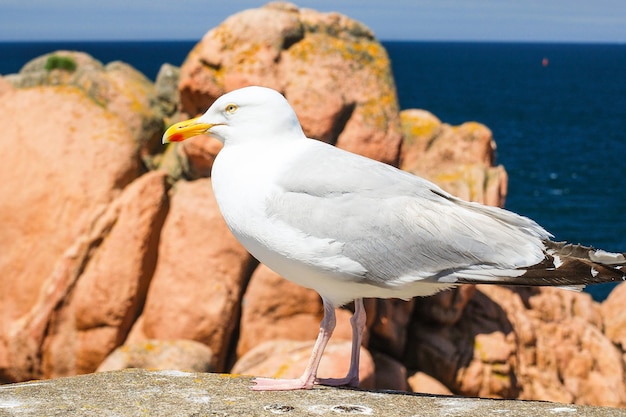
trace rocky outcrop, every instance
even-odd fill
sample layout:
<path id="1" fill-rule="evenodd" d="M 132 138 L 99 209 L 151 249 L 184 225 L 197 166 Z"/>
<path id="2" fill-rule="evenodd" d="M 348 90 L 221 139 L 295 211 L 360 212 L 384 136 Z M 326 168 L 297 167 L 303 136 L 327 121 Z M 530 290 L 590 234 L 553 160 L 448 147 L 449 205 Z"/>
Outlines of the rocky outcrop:
<path id="1" fill-rule="evenodd" d="M 107 225 L 95 238 L 100 240 L 86 259 L 75 285 L 51 315 L 43 347 L 42 370 L 44 375 L 51 377 L 92 372 L 126 337 L 142 308 L 155 270 L 159 233 L 167 212 L 167 200 L 165 196 L 165 176 L 163 172 L 155 171 L 141 177 L 126 187 L 120 197 L 111 203 L 99 221 Z"/>
<path id="2" fill-rule="evenodd" d="M 472 396 L 493 396 L 509 398 L 538 399 L 583 404 L 599 404 L 623 407 L 626 403 L 622 352 L 603 332 L 601 308 L 589 295 L 552 288 L 511 289 L 506 287 L 479 285 L 470 298 L 460 296 L 461 304 L 465 304 L 462 315 L 439 314 L 449 304 L 447 296 L 416 300 L 415 317 L 411 324 L 405 359 L 408 368 L 418 369 L 436 378 L 456 394 Z"/>
<path id="3" fill-rule="evenodd" d="M 203 136 L 163 150 L 154 142 L 164 122 L 177 119 L 176 109 L 193 114 L 202 111 L 222 92 L 252 83 L 279 88 L 292 102 L 309 135 L 402 167 L 431 179 L 464 198 L 501 206 L 506 194 L 506 175 L 502 167 L 494 167 L 494 141 L 488 128 L 474 122 L 452 127 L 421 110 L 399 112 L 386 53 L 368 29 L 351 19 L 335 14 L 323 14 L 282 3 L 237 14 L 209 32 L 190 54 L 181 71 L 177 90 L 178 69 L 164 66 L 155 87 L 133 69 L 121 63 L 103 65 L 85 54 L 59 51 L 36 60 L 17 75 L 0 78 L 0 123 L 12 132 L 0 138 L 7 153 L 0 190 L 0 381 L 9 382 L 55 377 L 130 366 L 173 367 L 284 376 L 298 374 L 307 358 L 321 318 L 321 303 L 316 293 L 292 284 L 253 260 L 227 229 L 212 195 L 210 168 L 221 146 Z M 626 406 L 624 390 L 625 319 L 621 311 L 626 293 L 622 284 L 601 307 L 582 294 L 552 289 L 514 290 L 508 288 L 464 286 L 423 300 L 365 300 L 368 319 L 362 350 L 362 386 L 474 396 L 556 400 L 565 402 Z M 330 376 L 345 374 L 349 351 L 351 305 L 337 310 L 337 328 L 321 369 Z M 180 354 L 190 359 L 173 362 L 172 357 Z"/>
<path id="4" fill-rule="evenodd" d="M 132 200 L 141 192 L 142 185 L 164 188 L 164 176 L 159 174 L 140 179 L 140 185 L 126 188 L 142 174 L 141 155 L 151 141 L 147 139 L 163 122 L 146 101 L 152 85 L 137 72 L 121 64 L 109 73 L 97 62 L 84 54 L 59 52 L 48 56 L 65 56 L 73 65 L 66 68 L 46 67 L 47 58 L 43 57 L 26 65 L 22 73 L 6 78 L 17 87 L 4 93 L 0 109 L 0 124 L 10 126 L 11 134 L 1 136 L 2 145 L 12 154 L 3 164 L 6 173 L 0 187 L 1 250 L 0 271 L 2 322 L 0 329 L 0 375 L 2 379 L 17 380 L 57 375 L 53 368 L 60 364 L 69 369 L 58 374 L 75 373 L 80 368 L 74 347 L 86 340 L 94 346 L 101 342 L 108 323 L 117 328 L 105 338 L 112 349 L 125 338 L 118 330 L 130 325 L 134 319 L 133 312 L 141 309 L 141 299 L 129 294 L 114 302 L 125 304 L 104 312 L 111 305 L 103 305 L 102 316 L 85 318 L 89 322 L 74 324 L 75 315 L 65 308 L 73 294 L 90 295 L 82 301 L 85 307 L 110 296 L 121 296 L 128 287 L 146 288 L 151 274 L 144 257 L 151 257 L 150 239 L 158 238 L 159 221 L 146 219 L 156 206 L 155 219 L 165 216 L 153 202 L 162 200 L 157 191 L 152 200 L 141 198 L 146 207 Z M 130 276 L 116 294 L 104 288 L 99 278 L 114 279 Z M 116 231 L 128 226 L 128 221 L 134 229 L 122 231 L 125 248 L 110 246 L 105 238 L 118 239 Z M 70 345 L 55 340 L 59 325 L 75 336 Z M 95 80 L 110 80 L 98 96 Z M 82 338 L 74 332 L 90 330 L 98 332 Z M 100 360 L 110 352 L 100 347 L 103 351 Z"/>
<path id="5" fill-rule="evenodd" d="M 273 340 L 310 341 L 315 340 L 319 331 L 319 324 L 322 318 L 322 302 L 318 294 L 313 290 L 305 288 L 286 280 L 262 264 L 254 270 L 242 300 L 242 314 L 240 324 L 240 334 L 237 345 L 237 356 L 241 357 L 249 351 L 264 342 Z M 352 332 L 349 322 L 351 311 L 341 308 L 336 309 L 337 325 L 332 340 L 351 340 Z"/>
<path id="6" fill-rule="evenodd" d="M 3 336 L 10 338 L 9 344 L 13 343 L 21 325 L 14 322 L 35 309 L 41 308 L 50 313 L 56 308 L 54 304 L 43 306 L 50 295 L 39 292 L 49 285 L 55 286 L 64 264 L 76 256 L 70 249 L 80 246 L 78 239 L 89 235 L 96 221 L 127 184 L 139 175 L 140 167 L 137 145 L 125 122 L 92 101 L 74 87 L 61 86 L 19 89 L 4 94 L 0 107 L 0 124 L 11 127 L 12 135 L 3 135 L 0 140 L 5 149 L 11 149 L 12 156 L 4 161 L 5 174 L 0 189 L 0 220 L 3 224 L 0 241 L 0 249 L 3 255 L 0 261 L 0 278 L 3 327 Z M 42 343 L 44 329 L 38 329 L 37 337 L 27 343 Z M 15 366 L 17 358 L 12 358 L 10 363 L 0 362 L 0 370 Z M 76 283 L 72 280 L 63 284 L 69 290 Z M 36 370 L 27 377 L 41 376 Z M 23 334 L 30 340 L 34 335 Z M 72 267 L 82 268 L 79 262 Z"/>
<path id="7" fill-rule="evenodd" d="M 249 85 L 259 85 L 273 88 L 283 93 L 295 109 L 307 135 L 369 157 L 393 164 L 397 164 L 402 136 L 395 87 L 387 53 L 368 28 L 358 22 L 337 13 L 321 13 L 308 9 L 298 9 L 294 4 L 275 2 L 260 8 L 247 10 L 232 16 L 206 34 L 190 53 L 181 68 L 180 97 L 182 110 L 191 116 L 203 113 L 216 98 L 229 91 Z"/>
<path id="8" fill-rule="evenodd" d="M 437 117 L 425 110 L 411 109 L 400 112 L 404 137 L 400 167 L 405 170 L 432 181 L 438 184 L 447 191 L 466 200 L 500 207 L 504 206 L 508 181 L 506 172 L 502 166 L 494 166 L 496 145 L 491 132 L 486 126 L 475 122 L 468 122 L 458 126 L 451 126 L 440 121 Z"/>
<path id="9" fill-rule="evenodd" d="M 214 199 L 210 179 L 203 179 L 192 182 L 183 181 L 176 183 L 171 192 L 171 207 L 161 233 L 157 264 L 148 292 L 143 312 L 133 327 L 129 340 L 133 342 L 146 339 L 187 339 L 199 341 L 209 346 L 214 354 L 215 369 L 224 371 L 233 333 L 237 327 L 240 300 L 254 260 L 230 233 Z"/>
<path id="10" fill-rule="evenodd" d="M 141 156 L 147 157 L 156 152 L 160 152 L 160 142 L 163 126 L 163 116 L 155 104 L 157 95 L 153 84 L 141 73 L 126 63 L 115 61 L 104 65 L 89 55 L 81 52 L 71 51 L 57 51 L 37 58 L 26 64 L 19 73 L 6 77 L 14 86 L 22 89 L 38 86 L 71 86 L 78 89 L 96 104 L 104 108 L 124 122 L 129 133 L 140 148 Z"/>
<path id="11" fill-rule="evenodd" d="M 5 93 L 12 90 L 14 88 L 12 84 L 4 78 L 5 77 L 0 76 L 0 96 Z"/>

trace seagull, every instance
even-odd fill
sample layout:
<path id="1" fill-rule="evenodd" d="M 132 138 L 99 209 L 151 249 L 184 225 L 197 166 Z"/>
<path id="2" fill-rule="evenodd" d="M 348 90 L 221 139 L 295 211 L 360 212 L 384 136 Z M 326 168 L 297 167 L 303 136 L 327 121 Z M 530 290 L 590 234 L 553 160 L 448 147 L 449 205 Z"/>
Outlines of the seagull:
<path id="1" fill-rule="evenodd" d="M 429 181 L 391 166 L 306 137 L 294 111 L 284 96 L 275 90 L 258 86 L 250 86 L 230 92 L 218 98 L 202 116 L 172 125 L 163 135 L 163 143 L 178 142 L 197 135 L 210 135 L 225 144 L 215 160 L 211 175 L 214 194 L 221 212 L 232 233 L 254 257 L 285 278 L 319 293 L 323 302 L 324 315 L 310 359 L 302 376 L 297 379 L 256 378 L 253 390 L 280 390 L 311 389 L 315 384 L 358 386 L 360 345 L 366 320 L 362 299 L 366 297 L 409 299 L 418 296 L 427 296 L 461 284 L 493 284 L 535 286 L 555 286 L 578 290 L 587 284 L 626 280 L 626 255 L 550 240 L 553 236 L 532 220 L 509 211 L 459 199 Z M 317 369 L 336 322 L 334 309 L 353 301 L 351 365 L 345 378 L 323 379 L 317 377 Z"/>

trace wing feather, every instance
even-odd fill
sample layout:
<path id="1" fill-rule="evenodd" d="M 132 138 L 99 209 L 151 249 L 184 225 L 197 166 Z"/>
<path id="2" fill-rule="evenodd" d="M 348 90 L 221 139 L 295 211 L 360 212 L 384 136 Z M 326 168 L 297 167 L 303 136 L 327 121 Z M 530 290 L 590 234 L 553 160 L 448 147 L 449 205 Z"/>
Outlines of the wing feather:
<path id="1" fill-rule="evenodd" d="M 267 214 L 312 238 L 329 239 L 342 255 L 362 265 L 365 271 L 356 279 L 380 286 L 393 286 L 409 280 L 421 280 L 439 276 L 444 272 L 471 269 L 510 270 L 535 264 L 544 260 L 542 241 L 551 235 L 531 220 L 505 210 L 462 201 L 450 195 L 437 186 L 421 178 L 381 163 L 349 153 L 322 143 L 312 144 L 309 152 L 285 170 L 278 181 L 278 189 L 267 201 Z"/>

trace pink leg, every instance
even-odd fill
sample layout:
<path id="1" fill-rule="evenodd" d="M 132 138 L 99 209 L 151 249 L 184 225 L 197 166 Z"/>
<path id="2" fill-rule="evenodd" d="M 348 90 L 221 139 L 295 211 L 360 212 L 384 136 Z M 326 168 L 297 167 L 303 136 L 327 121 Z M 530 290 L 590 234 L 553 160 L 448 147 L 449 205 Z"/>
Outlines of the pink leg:
<path id="1" fill-rule="evenodd" d="M 318 379 L 316 382 L 323 385 L 338 386 L 349 385 L 347 386 L 358 387 L 359 383 L 359 370 L 360 348 L 362 341 L 362 337 L 366 322 L 366 315 L 362 299 L 359 298 L 354 301 L 355 311 L 351 319 L 352 331 L 352 346 L 350 367 L 346 377 L 337 379 L 333 378 L 323 379 Z"/>
<path id="2" fill-rule="evenodd" d="M 255 385 L 251 388 L 256 391 L 311 389 L 316 381 L 317 370 L 324 350 L 335 328 L 336 322 L 334 307 L 330 302 L 323 298 L 324 316 L 320 325 L 320 330 L 307 366 L 302 376 L 297 379 L 282 379 L 260 378 L 254 378 Z"/>

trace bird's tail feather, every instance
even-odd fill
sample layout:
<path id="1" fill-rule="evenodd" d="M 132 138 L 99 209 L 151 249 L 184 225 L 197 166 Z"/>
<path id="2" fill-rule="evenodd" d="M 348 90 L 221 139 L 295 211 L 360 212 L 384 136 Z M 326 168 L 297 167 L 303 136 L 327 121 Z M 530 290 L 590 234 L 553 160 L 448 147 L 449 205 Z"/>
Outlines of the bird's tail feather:
<path id="1" fill-rule="evenodd" d="M 561 242 L 555 242 L 545 239 L 545 259 L 538 264 L 516 270 L 519 274 L 508 273 L 503 276 L 498 274 L 496 270 L 483 271 L 493 276 L 490 277 L 473 270 L 471 273 L 457 273 L 457 283 L 485 283 L 509 285 L 534 286 L 555 286 L 576 289 L 580 289 L 586 285 L 609 282 L 626 281 L 626 253 L 613 253 L 588 247 Z"/>

